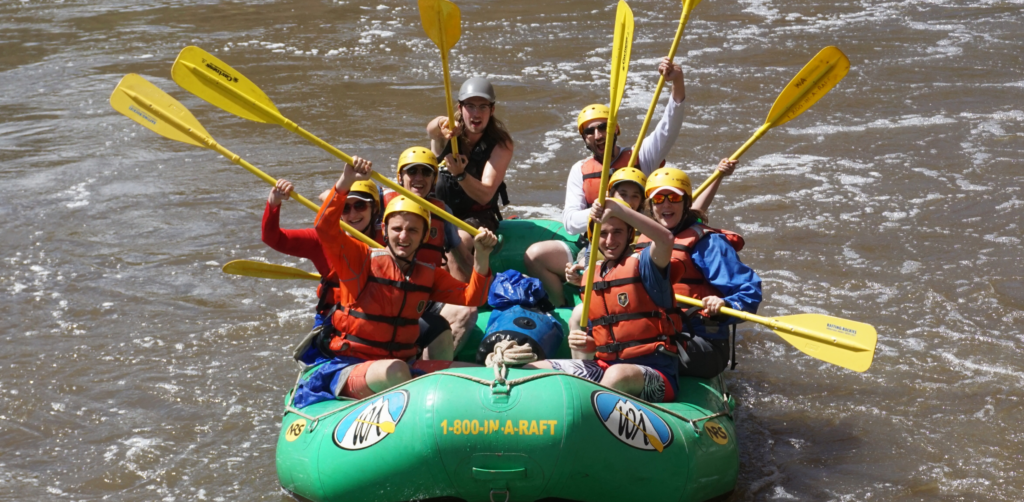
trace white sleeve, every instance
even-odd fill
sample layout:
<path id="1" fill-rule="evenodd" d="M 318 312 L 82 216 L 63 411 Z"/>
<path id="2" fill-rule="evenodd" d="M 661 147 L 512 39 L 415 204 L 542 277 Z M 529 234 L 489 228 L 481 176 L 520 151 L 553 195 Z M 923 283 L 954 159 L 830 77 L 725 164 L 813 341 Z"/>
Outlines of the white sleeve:
<path id="1" fill-rule="evenodd" d="M 584 194 L 583 187 L 582 165 L 585 161 L 581 160 L 571 168 L 567 182 L 565 200 L 562 218 L 562 222 L 567 232 L 571 235 L 581 234 L 585 232 L 589 218 L 589 208 Z"/>
<path id="2" fill-rule="evenodd" d="M 654 131 L 643 140 L 638 156 L 638 162 L 643 172 L 647 175 L 659 167 L 662 161 L 666 159 L 680 131 L 685 114 L 685 100 L 677 103 L 670 96 L 664 111 Z"/>

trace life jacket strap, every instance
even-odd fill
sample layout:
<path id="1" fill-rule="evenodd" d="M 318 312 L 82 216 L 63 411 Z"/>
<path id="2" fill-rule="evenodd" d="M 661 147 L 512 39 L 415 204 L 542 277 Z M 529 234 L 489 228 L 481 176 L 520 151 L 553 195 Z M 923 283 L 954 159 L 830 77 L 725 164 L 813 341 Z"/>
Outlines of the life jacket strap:
<path id="1" fill-rule="evenodd" d="M 396 281 L 375 276 L 368 277 L 368 282 L 372 282 L 397 288 L 404 291 L 413 292 L 419 292 L 428 293 L 432 292 L 432 288 L 427 286 L 418 285 L 410 282 L 402 281 Z"/>
<path id="2" fill-rule="evenodd" d="M 399 352 L 417 348 L 417 344 L 406 344 L 394 342 L 381 342 L 365 339 L 352 335 L 346 335 L 344 340 L 388 351 L 389 352 Z"/>
<path id="3" fill-rule="evenodd" d="M 599 291 L 610 288 L 629 284 L 640 283 L 642 278 L 638 277 L 631 277 L 607 281 L 595 281 L 593 284 L 593 291 Z"/>
<path id="4" fill-rule="evenodd" d="M 597 347 L 597 352 L 606 353 L 618 353 L 627 348 L 661 342 L 669 342 L 674 340 L 674 337 L 663 335 L 658 335 L 660 336 L 645 339 L 625 342 L 619 342 L 603 345 Z"/>
<path id="5" fill-rule="evenodd" d="M 624 321 L 651 318 L 661 318 L 665 316 L 664 312 L 659 310 L 660 311 L 640 312 L 628 313 L 612 315 L 606 315 L 590 321 L 591 326 L 598 326 L 609 325 Z"/>
<path id="6" fill-rule="evenodd" d="M 346 313 L 353 317 L 366 320 L 390 325 L 398 327 L 407 326 L 418 325 L 419 323 L 418 319 L 409 319 L 398 317 L 385 316 L 370 314 L 357 310 L 349 308 Z M 345 312 L 345 308 L 340 306 L 338 308 L 339 311 Z"/>

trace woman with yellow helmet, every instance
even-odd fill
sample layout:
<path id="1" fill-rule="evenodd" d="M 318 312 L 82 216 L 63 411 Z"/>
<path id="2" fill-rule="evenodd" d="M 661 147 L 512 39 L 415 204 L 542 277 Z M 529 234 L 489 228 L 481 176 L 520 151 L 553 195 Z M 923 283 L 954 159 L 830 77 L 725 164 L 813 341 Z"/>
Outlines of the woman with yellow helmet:
<path id="1" fill-rule="evenodd" d="M 449 361 L 415 361 L 418 352 L 419 320 L 430 301 L 478 307 L 485 301 L 490 280 L 489 256 L 498 240 L 493 233 L 482 228 L 474 240 L 475 260 L 469 284 L 459 282 L 443 269 L 418 261 L 416 256 L 420 246 L 430 238 L 430 212 L 401 195 L 390 201 L 384 212 L 385 249 L 372 249 L 341 231 L 339 221 L 347 195 L 355 182 L 369 178 L 372 166 L 368 160 L 353 156 L 353 165 L 348 165 L 328 195 L 316 218 L 315 227 L 331 269 L 338 279 L 337 302 L 325 315 L 323 330 L 312 345 L 320 352 L 319 362 L 325 363 L 299 384 L 296 401 L 304 405 L 333 396 L 363 398 L 410 379 L 412 374 L 436 370 L 454 365 Z"/>
<path id="2" fill-rule="evenodd" d="M 290 197 L 293 187 L 291 182 L 283 179 L 278 181 L 269 194 L 262 222 L 261 237 L 263 242 L 276 251 L 289 255 L 310 260 L 321 276 L 321 283 L 317 291 L 318 301 L 314 325 L 314 330 L 322 324 L 322 315 L 327 307 L 335 303 L 334 290 L 338 286 L 322 249 L 320 240 L 314 228 L 294 229 L 280 229 L 280 210 L 282 201 Z M 354 183 L 349 193 L 342 218 L 355 229 L 373 239 L 383 242 L 379 228 L 375 223 L 378 219 L 381 211 L 379 190 L 372 181 L 365 180 Z"/>
<path id="3" fill-rule="evenodd" d="M 754 313 L 762 299 L 761 281 L 757 274 L 740 260 L 736 252 L 743 248 L 743 239 L 735 233 L 710 227 L 700 222 L 699 215 L 691 205 L 692 192 L 689 178 L 684 171 L 672 168 L 664 168 L 654 171 L 648 179 L 645 191 L 654 219 L 664 228 L 670 231 L 674 239 L 670 269 L 670 281 L 675 294 L 703 300 L 703 310 L 682 312 L 677 318 L 691 338 L 681 345 L 680 358 L 683 364 L 682 374 L 711 378 L 724 370 L 729 360 L 736 358 L 729 351 L 729 327 L 735 325 L 736 319 L 717 315 L 723 306 Z M 643 235 L 636 247 L 642 249 L 650 239 Z"/>

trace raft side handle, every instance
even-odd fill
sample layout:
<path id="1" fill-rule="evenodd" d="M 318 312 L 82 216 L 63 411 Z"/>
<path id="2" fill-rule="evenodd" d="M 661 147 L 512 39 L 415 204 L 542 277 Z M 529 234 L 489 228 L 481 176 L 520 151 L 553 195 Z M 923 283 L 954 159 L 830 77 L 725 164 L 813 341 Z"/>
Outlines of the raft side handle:
<path id="1" fill-rule="evenodd" d="M 526 468 L 508 469 L 503 470 L 493 469 L 483 469 L 474 467 L 472 470 L 472 474 L 473 478 L 483 480 L 501 480 L 520 479 L 528 477 Z"/>
<path id="2" fill-rule="evenodd" d="M 494 497 L 497 492 L 498 494 L 503 493 L 505 494 L 505 498 L 503 502 L 508 502 L 510 498 L 510 493 L 507 489 L 505 490 L 497 490 L 493 489 L 490 491 L 489 498 L 490 502 L 497 502 Z"/>

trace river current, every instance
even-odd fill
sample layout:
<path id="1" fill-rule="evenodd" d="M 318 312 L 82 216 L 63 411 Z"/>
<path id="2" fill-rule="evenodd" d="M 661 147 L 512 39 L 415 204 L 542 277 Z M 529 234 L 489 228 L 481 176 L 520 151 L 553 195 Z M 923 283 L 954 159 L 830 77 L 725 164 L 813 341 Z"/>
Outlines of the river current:
<path id="1" fill-rule="evenodd" d="M 293 180 L 299 193 L 312 197 L 336 180 L 340 165 L 332 157 L 282 129 L 233 117 L 192 96 L 169 79 L 177 51 L 192 44 L 213 52 L 256 82 L 288 117 L 350 154 L 367 157 L 388 176 L 404 147 L 425 143 L 424 124 L 445 111 L 439 53 L 423 33 L 414 1 L 0 1 L 0 470 L 0 500 L 287 500 L 276 480 L 274 457 L 284 393 L 296 376 L 289 350 L 309 329 L 314 293 L 310 284 L 224 275 L 219 267 L 234 258 L 313 267 L 270 250 L 259 241 L 259 224 L 269 187 L 215 153 L 161 138 L 113 111 L 107 99 L 124 73 L 139 73 L 184 103 L 219 142 L 275 177 Z M 880 333 L 874 364 L 859 374 L 802 355 L 768 330 L 747 324 L 740 330 L 739 366 L 726 377 L 737 398 L 741 472 L 732 500 L 1024 500 L 1024 362 L 1024 281 L 1021 242 L 1024 129 L 1024 3 L 1019 0 L 794 0 L 706 0 L 694 9 L 677 57 L 686 72 L 686 120 L 668 160 L 700 182 L 760 126 L 780 89 L 820 48 L 833 44 L 850 56 L 851 73 L 810 111 L 768 133 L 746 153 L 710 208 L 712 224 L 744 233 L 747 244 L 740 256 L 764 278 L 763 316 L 820 313 L 871 323 Z M 507 177 L 512 204 L 505 213 L 528 217 L 559 217 L 568 168 L 585 154 L 574 117 L 585 104 L 607 101 L 614 2 L 461 0 L 463 35 L 451 55 L 454 85 L 479 74 L 496 82 L 498 111 L 516 139 L 515 155 Z M 632 0 L 637 30 L 621 119 L 624 143 L 633 142 L 657 81 L 656 64 L 667 53 L 682 7 L 677 1 Z M 312 212 L 287 202 L 281 223 L 290 229 L 310 225 Z"/>

